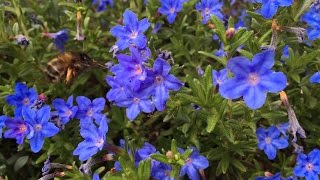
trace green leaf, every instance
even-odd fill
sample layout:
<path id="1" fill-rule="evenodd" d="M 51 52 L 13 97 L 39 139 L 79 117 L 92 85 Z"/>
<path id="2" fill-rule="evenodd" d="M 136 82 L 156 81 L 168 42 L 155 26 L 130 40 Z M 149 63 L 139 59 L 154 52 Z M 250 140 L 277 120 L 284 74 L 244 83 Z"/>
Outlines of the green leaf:
<path id="1" fill-rule="evenodd" d="M 228 53 L 230 57 L 232 57 L 234 52 L 235 52 L 238 47 L 239 47 L 247 41 L 248 41 L 249 38 L 253 35 L 253 31 L 247 31 L 243 33 L 241 37 L 232 44 L 231 44 L 229 49 L 228 52 L 230 53 Z"/>
<path id="2" fill-rule="evenodd" d="M 219 119 L 219 117 L 216 113 L 215 115 L 209 115 L 207 119 L 207 126 L 206 131 L 209 133 L 211 133 L 214 129 Z"/>
<path id="3" fill-rule="evenodd" d="M 175 139 L 172 139 L 171 144 L 171 150 L 173 153 L 174 154 L 178 153 L 178 149 L 177 144 Z"/>
<path id="4" fill-rule="evenodd" d="M 19 33 L 19 25 L 16 21 L 16 24 L 15 22 L 12 28 L 13 33 L 16 35 L 20 34 Z"/>
<path id="5" fill-rule="evenodd" d="M 294 18 L 294 21 L 297 22 L 302 14 L 309 9 L 310 9 L 310 6 L 314 0 L 305 0 L 302 6 L 303 7 L 298 8 L 300 9 L 299 11 Z"/>
<path id="6" fill-rule="evenodd" d="M 224 66 L 226 66 L 226 61 L 224 59 L 214 55 L 213 53 L 209 53 L 204 51 L 198 51 L 198 53 L 214 59 L 220 63 Z"/>
<path id="7" fill-rule="evenodd" d="M 229 157 L 225 156 L 224 156 L 220 162 L 219 165 L 221 162 L 221 169 L 223 174 L 227 174 L 226 173 L 229 167 L 230 161 Z"/>
<path id="8" fill-rule="evenodd" d="M 144 160 L 139 163 L 138 172 L 138 174 L 139 180 L 148 180 L 150 179 L 151 171 L 151 160 L 152 159 L 148 158 Z"/>
<path id="9" fill-rule="evenodd" d="M 157 161 L 169 164 L 169 160 L 165 155 L 161 154 L 152 154 L 149 156 L 153 159 L 157 160 Z"/>
<path id="10" fill-rule="evenodd" d="M 246 172 L 246 167 L 237 159 L 232 159 L 232 165 L 242 172 Z"/>
<path id="11" fill-rule="evenodd" d="M 189 158 L 193 151 L 193 149 L 187 149 L 186 152 L 185 150 L 183 154 L 181 154 L 181 158 L 184 160 L 187 160 L 185 159 Z"/>
<path id="12" fill-rule="evenodd" d="M 16 161 L 14 165 L 14 171 L 16 172 L 21 169 L 25 164 L 26 166 L 26 164 L 28 161 L 29 157 L 27 156 L 21 156 L 23 157 L 19 157 Z"/>

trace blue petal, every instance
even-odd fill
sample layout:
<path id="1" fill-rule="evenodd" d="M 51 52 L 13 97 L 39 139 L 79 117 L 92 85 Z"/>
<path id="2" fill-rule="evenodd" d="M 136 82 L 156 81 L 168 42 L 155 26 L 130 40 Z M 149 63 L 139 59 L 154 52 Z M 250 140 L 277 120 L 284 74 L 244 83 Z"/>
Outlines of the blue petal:
<path id="1" fill-rule="evenodd" d="M 304 177 L 306 173 L 307 172 L 305 167 L 303 166 L 296 166 L 294 169 L 294 175 L 301 177 Z"/>
<path id="2" fill-rule="evenodd" d="M 25 108 L 22 108 L 22 113 L 23 119 L 27 122 L 32 125 L 37 124 L 36 119 L 35 121 L 36 115 L 36 113 L 34 111 L 27 107 L 23 107 Z"/>
<path id="3" fill-rule="evenodd" d="M 192 180 L 199 180 L 199 177 L 197 169 L 196 169 L 191 165 L 187 165 L 187 171 L 188 177 Z"/>
<path id="4" fill-rule="evenodd" d="M 319 177 L 317 173 L 308 171 L 306 174 L 305 178 L 307 179 L 305 180 L 319 180 Z"/>
<path id="5" fill-rule="evenodd" d="M 117 25 L 113 27 L 113 29 L 112 27 L 110 31 L 113 36 L 120 38 L 126 37 L 128 34 L 128 33 L 123 26 Z"/>
<path id="6" fill-rule="evenodd" d="M 261 107 L 262 107 L 265 102 L 267 93 L 261 90 L 258 86 L 253 86 L 255 87 L 249 87 L 247 91 L 246 90 L 243 96 L 244 100 L 246 104 L 249 108 L 255 110 L 253 109 L 257 109 Z"/>
<path id="7" fill-rule="evenodd" d="M 74 106 L 73 105 L 73 95 L 72 95 L 68 97 L 66 104 L 70 107 Z"/>
<path id="8" fill-rule="evenodd" d="M 276 148 L 271 145 L 266 145 L 266 146 L 264 150 L 264 151 L 268 157 L 269 160 L 272 160 L 276 158 L 276 152 L 277 152 Z"/>
<path id="9" fill-rule="evenodd" d="M 289 143 L 288 144 L 288 139 L 282 138 L 278 138 L 280 139 L 276 139 L 272 140 L 272 144 L 275 146 L 276 146 L 277 149 L 283 149 L 288 147 Z"/>
<path id="10" fill-rule="evenodd" d="M 155 109 L 153 104 L 152 104 L 150 100 L 140 100 L 139 106 L 141 110 L 142 111 L 146 113 L 150 113 L 154 111 L 154 109 Z"/>
<path id="11" fill-rule="evenodd" d="M 163 85 L 159 85 L 155 87 L 155 93 L 153 97 L 152 98 L 156 108 L 157 108 L 158 111 L 163 111 L 165 107 L 166 101 L 168 100 L 169 96 L 169 92 L 167 88 Z"/>
<path id="12" fill-rule="evenodd" d="M 132 40 L 132 43 L 136 45 L 137 47 L 142 49 L 143 47 L 144 49 L 147 43 L 147 39 L 146 36 L 142 34 L 138 34 L 136 38 Z"/>
<path id="13" fill-rule="evenodd" d="M 164 60 L 160 58 L 157 58 L 154 63 L 153 68 L 154 72 L 157 74 L 164 76 L 166 76 L 169 72 L 171 68 L 171 66 Z"/>
<path id="14" fill-rule="evenodd" d="M 181 88 L 182 85 L 183 87 L 183 83 L 181 81 L 171 74 L 170 74 L 166 76 L 164 82 L 165 87 L 170 90 L 177 91 Z"/>
<path id="15" fill-rule="evenodd" d="M 320 83 L 320 71 L 318 72 L 317 72 L 311 76 L 310 81 L 312 83 Z"/>
<path id="16" fill-rule="evenodd" d="M 236 77 L 238 76 L 243 77 L 247 77 L 250 72 L 251 63 L 247 58 L 240 56 L 241 57 L 236 57 L 229 60 L 227 64 L 227 69 L 229 69 Z"/>
<path id="17" fill-rule="evenodd" d="M 28 93 L 28 88 L 26 84 L 20 82 L 16 83 L 14 90 L 15 88 L 15 94 L 21 94 L 21 95 L 26 93 L 27 91 Z"/>
<path id="18" fill-rule="evenodd" d="M 204 156 L 200 155 L 201 156 L 197 156 L 197 157 L 192 159 L 192 164 L 198 169 L 204 169 L 208 167 L 209 166 L 209 162 L 208 161 Z"/>
<path id="19" fill-rule="evenodd" d="M 169 24 L 171 24 L 175 21 L 176 15 L 176 13 L 172 13 L 174 14 L 169 14 L 167 17 L 167 21 L 168 19 Z"/>
<path id="20" fill-rule="evenodd" d="M 279 6 L 289 6 L 293 4 L 293 0 L 279 0 L 281 1 L 277 1 L 279 2 Z"/>
<path id="21" fill-rule="evenodd" d="M 240 98 L 249 87 L 245 79 L 232 78 L 225 81 L 225 82 L 220 85 L 219 89 L 219 93 L 220 93 L 222 97 L 229 99 L 233 99 Z"/>
<path id="22" fill-rule="evenodd" d="M 36 112 L 36 119 L 37 123 L 44 124 L 42 123 L 48 122 L 48 121 L 50 117 L 50 106 L 47 105 L 43 107 Z"/>
<path id="23" fill-rule="evenodd" d="M 56 127 L 53 123 L 49 122 L 44 126 L 42 128 L 41 134 L 42 133 L 44 137 L 51 137 L 55 135 L 59 132 L 59 128 Z"/>
<path id="24" fill-rule="evenodd" d="M 130 10 L 127 9 L 124 13 L 123 16 L 124 20 L 123 18 L 123 22 L 126 26 L 131 27 L 135 27 L 132 29 L 130 30 L 134 30 L 136 27 L 133 26 L 136 26 L 138 23 L 138 19 L 136 14 Z"/>
<path id="25" fill-rule="evenodd" d="M 139 21 L 139 25 L 138 28 L 139 32 L 144 32 L 149 28 L 150 24 L 151 23 L 149 23 L 147 18 L 145 18 Z"/>
<path id="26" fill-rule="evenodd" d="M 271 19 L 273 16 L 274 15 L 276 14 L 278 7 L 275 3 L 275 2 L 270 1 L 269 3 L 266 3 L 262 5 L 261 14 L 262 12 L 263 17 L 268 18 L 266 19 Z"/>
<path id="27" fill-rule="evenodd" d="M 260 82 L 259 86 L 263 87 L 264 90 L 265 88 L 268 92 L 275 93 L 276 93 L 280 91 L 284 90 L 284 89 L 287 85 L 287 79 L 284 73 L 280 72 L 272 72 L 261 76 L 260 78 Z"/>
<path id="28" fill-rule="evenodd" d="M 275 54 L 274 50 L 266 50 L 262 52 L 257 54 L 253 57 L 252 64 L 252 66 L 255 70 L 257 72 L 260 74 L 262 74 L 264 73 L 266 69 L 271 69 L 274 65 L 274 60 Z"/>
<path id="29" fill-rule="evenodd" d="M 88 108 L 88 107 L 91 103 L 91 100 L 88 98 L 84 96 L 78 96 L 76 99 L 78 106 L 80 110 L 84 110 Z"/>
<path id="30" fill-rule="evenodd" d="M 131 121 L 135 119 L 139 114 L 140 112 L 139 105 L 137 104 L 133 104 L 126 109 L 126 114 L 129 120 Z"/>
<path id="31" fill-rule="evenodd" d="M 41 133 L 34 133 L 34 135 L 30 140 L 30 142 L 31 150 L 35 153 L 39 152 L 43 146 L 44 142 L 44 138 Z"/>
<path id="32" fill-rule="evenodd" d="M 94 107 L 93 106 L 94 111 L 102 111 L 104 109 L 105 103 L 105 99 L 103 98 L 97 98 L 95 99 L 94 99 L 92 103 Z"/>

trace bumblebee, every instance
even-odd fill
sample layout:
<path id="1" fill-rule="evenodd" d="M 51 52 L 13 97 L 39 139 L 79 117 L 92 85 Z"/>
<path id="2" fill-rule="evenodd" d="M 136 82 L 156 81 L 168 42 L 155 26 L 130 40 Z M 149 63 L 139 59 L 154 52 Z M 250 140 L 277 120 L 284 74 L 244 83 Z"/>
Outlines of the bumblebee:
<path id="1" fill-rule="evenodd" d="M 68 84 L 77 76 L 84 70 L 94 66 L 102 66 L 94 60 L 88 55 L 84 53 L 70 52 L 64 52 L 51 60 L 47 63 L 47 66 L 44 70 L 48 77 L 51 82 L 54 83 L 60 82 L 64 79 L 65 84 Z"/>

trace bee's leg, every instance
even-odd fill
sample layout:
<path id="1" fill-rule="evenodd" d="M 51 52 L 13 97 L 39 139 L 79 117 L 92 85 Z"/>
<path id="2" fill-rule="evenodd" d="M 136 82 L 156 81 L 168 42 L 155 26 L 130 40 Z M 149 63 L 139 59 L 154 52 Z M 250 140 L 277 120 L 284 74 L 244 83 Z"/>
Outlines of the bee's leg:
<path id="1" fill-rule="evenodd" d="M 74 74 L 73 69 L 69 67 L 67 70 L 65 82 L 66 84 L 70 83 L 70 82 L 74 75 L 72 74 Z"/>

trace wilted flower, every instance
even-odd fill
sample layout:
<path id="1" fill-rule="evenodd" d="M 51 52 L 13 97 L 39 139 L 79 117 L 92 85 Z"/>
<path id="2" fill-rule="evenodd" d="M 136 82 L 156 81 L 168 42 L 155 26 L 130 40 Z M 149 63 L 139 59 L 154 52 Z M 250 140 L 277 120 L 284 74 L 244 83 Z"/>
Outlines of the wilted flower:
<path id="1" fill-rule="evenodd" d="M 30 41 L 26 36 L 22 35 L 16 35 L 14 38 L 17 44 L 23 46 L 28 47 L 30 43 Z"/>
<path id="2" fill-rule="evenodd" d="M 307 27 L 307 34 L 310 40 L 314 40 L 320 38 L 320 19 L 319 12 L 320 14 L 320 9 L 315 8 L 317 7 L 312 7 L 307 13 L 302 16 L 302 20 L 308 23 L 309 27 L 308 29 Z"/>
<path id="3" fill-rule="evenodd" d="M 231 71 L 235 76 L 225 81 L 220 86 L 219 92 L 224 98 L 231 99 L 235 99 L 239 98 L 243 96 L 245 102 L 248 107 L 252 109 L 257 109 L 261 107 L 264 103 L 266 99 L 267 92 L 276 93 L 282 90 L 286 87 L 287 79 L 283 72 L 275 72 L 271 70 L 274 64 L 274 60 L 275 52 L 272 50 L 267 50 L 260 53 L 256 54 L 251 62 L 246 58 L 241 56 L 233 58 L 227 62 L 227 69 Z"/>

